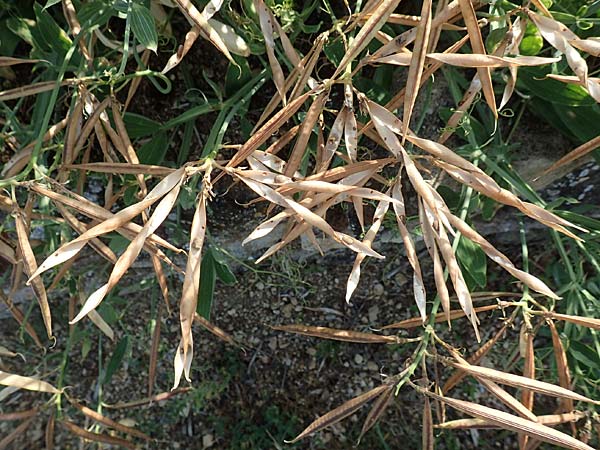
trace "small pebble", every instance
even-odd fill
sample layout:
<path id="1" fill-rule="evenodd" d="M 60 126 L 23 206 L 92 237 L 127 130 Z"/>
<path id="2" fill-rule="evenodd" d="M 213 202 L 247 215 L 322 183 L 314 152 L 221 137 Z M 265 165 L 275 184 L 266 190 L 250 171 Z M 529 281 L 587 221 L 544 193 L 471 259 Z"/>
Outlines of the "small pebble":
<path id="1" fill-rule="evenodd" d="M 294 309 L 294 306 L 291 304 L 285 305 L 282 309 L 283 316 L 287 318 L 291 318 L 292 317 L 292 313 Z"/>
<path id="2" fill-rule="evenodd" d="M 361 364 L 364 362 L 364 359 L 362 355 L 358 354 L 356 354 L 354 358 L 354 361 L 355 363 L 360 365 Z"/>
<path id="3" fill-rule="evenodd" d="M 376 283 L 373 287 L 373 291 L 374 295 L 379 296 L 384 295 L 382 294 L 386 291 L 385 290 L 384 286 L 380 283 Z"/>
<path id="4" fill-rule="evenodd" d="M 377 321 L 379 311 L 379 307 L 377 306 L 371 306 L 368 311 L 369 321 L 372 323 Z"/>
<path id="5" fill-rule="evenodd" d="M 202 437 L 202 442 L 204 450 L 205 449 L 211 447 L 214 443 L 214 438 L 212 434 L 207 434 Z"/>

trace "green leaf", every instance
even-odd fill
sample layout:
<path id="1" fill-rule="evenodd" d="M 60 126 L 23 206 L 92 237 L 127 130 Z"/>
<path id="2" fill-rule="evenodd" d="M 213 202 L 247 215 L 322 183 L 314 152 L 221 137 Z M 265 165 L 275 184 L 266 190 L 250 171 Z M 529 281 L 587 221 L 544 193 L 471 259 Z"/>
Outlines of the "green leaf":
<path id="1" fill-rule="evenodd" d="M 17 36 L 30 45 L 33 46 L 33 37 L 31 33 L 31 29 L 35 26 L 35 21 L 30 19 L 10 17 L 6 21 L 8 28 Z"/>
<path id="2" fill-rule="evenodd" d="M 460 205 L 460 195 L 455 191 L 457 190 L 445 185 L 440 185 L 437 189 L 438 193 L 442 196 L 447 206 L 452 210 L 456 210 Z"/>
<path id="3" fill-rule="evenodd" d="M 208 100 L 208 102 L 204 103 L 188 109 L 180 115 L 170 120 L 164 124 L 163 129 L 169 129 L 181 124 L 194 120 L 198 117 L 205 114 L 218 110 L 220 110 L 223 104 L 216 100 Z"/>
<path id="4" fill-rule="evenodd" d="M 162 124 L 156 121 L 141 115 L 127 112 L 123 118 L 126 128 L 130 138 L 134 139 L 155 134 L 162 126 Z"/>
<path id="5" fill-rule="evenodd" d="M 376 83 L 370 78 L 360 76 L 355 79 L 354 83 L 357 88 L 361 91 L 370 99 L 380 104 L 384 104 L 388 102 L 392 97 L 391 91 L 389 88 L 389 86 L 385 87 Z"/>
<path id="6" fill-rule="evenodd" d="M 119 254 L 125 250 L 131 241 L 119 234 L 109 234 L 109 247 L 114 253 Z"/>
<path id="7" fill-rule="evenodd" d="M 155 22 L 150 10 L 141 4 L 133 2 L 131 10 L 131 28 L 137 40 L 148 49 L 152 50 L 156 53 L 158 45 L 158 35 L 156 29 Z"/>
<path id="8" fill-rule="evenodd" d="M 544 78 L 550 72 L 550 68 L 538 68 L 528 67 L 519 69 L 518 86 L 520 89 L 525 88 L 530 91 L 533 95 L 552 103 L 554 103 L 571 106 L 588 106 L 596 104 L 595 100 L 589 95 L 585 89 L 577 85 L 564 83 L 556 80 Z"/>
<path id="9" fill-rule="evenodd" d="M 237 65 L 237 66 L 231 63 L 229 64 L 225 78 L 225 93 L 227 96 L 231 96 L 238 92 L 242 88 L 252 79 L 252 73 L 247 58 L 244 58 L 237 55 L 232 55 Z"/>
<path id="10" fill-rule="evenodd" d="M 15 19 L 3 18 L 0 22 L 0 55 L 7 56 L 12 56 L 16 47 L 20 41 L 18 36 L 11 29 L 9 24 L 11 20 L 19 22 Z"/>
<path id="11" fill-rule="evenodd" d="M 559 115 L 549 102 L 547 102 L 539 98 L 533 97 L 529 103 L 529 109 L 535 114 L 543 119 L 570 139 L 575 142 L 577 141 L 577 137 L 567 129 L 565 129 L 562 121 Z"/>
<path id="12" fill-rule="evenodd" d="M 600 220 L 581 214 L 575 212 L 563 210 L 554 211 L 556 214 L 565 219 L 583 227 L 591 231 L 598 233 L 600 232 Z M 588 213 L 592 213 L 589 210 Z"/>
<path id="13" fill-rule="evenodd" d="M 324 52 L 327 57 L 331 63 L 335 66 L 339 65 L 342 60 L 345 53 L 345 50 L 343 42 L 341 39 L 336 39 L 331 41 L 324 46 Z"/>
<path id="14" fill-rule="evenodd" d="M 598 135 L 598 123 L 600 123 L 600 107 L 596 104 L 589 106 L 574 107 L 555 104 L 553 106 L 557 114 L 563 125 L 559 129 L 566 129 L 575 136 L 580 143 L 586 142 L 594 138 Z"/>
<path id="15" fill-rule="evenodd" d="M 492 54 L 496 49 L 506 34 L 508 27 L 504 26 L 505 27 L 496 28 L 490 31 L 486 39 L 485 44 L 486 49 L 488 53 Z"/>
<path id="16" fill-rule="evenodd" d="M 85 335 L 82 342 L 81 347 L 81 360 L 85 360 L 91 349 L 92 345 L 91 338 L 90 340 L 89 336 Z"/>
<path id="17" fill-rule="evenodd" d="M 130 0 L 114 0 L 113 4 L 113 8 L 118 12 L 126 14 L 128 10 Z"/>
<path id="18" fill-rule="evenodd" d="M 81 7 L 77 12 L 77 16 L 83 29 L 88 29 L 97 26 L 101 26 L 105 25 L 113 14 L 114 10 L 102 0 L 97 0 L 83 3 Z"/>
<path id="19" fill-rule="evenodd" d="M 485 254 L 479 245 L 464 237 L 461 237 L 456 251 L 457 258 L 463 270 L 463 274 L 469 287 L 474 287 L 473 283 L 480 287 L 485 287 L 487 278 L 486 274 L 487 270 L 487 259 Z"/>
<path id="20" fill-rule="evenodd" d="M 464 114 L 455 130 L 455 134 L 464 140 L 470 142 L 468 134 L 473 132 L 476 142 L 485 142 L 489 134 L 482 123 L 472 115 L 468 114 Z M 454 112 L 454 109 L 443 107 L 438 107 L 438 113 L 441 118 L 446 124 Z"/>
<path id="21" fill-rule="evenodd" d="M 125 334 L 125 337 L 120 340 L 110 358 L 106 364 L 101 384 L 105 385 L 109 383 L 111 379 L 114 374 L 120 367 L 129 345 L 129 336 Z"/>
<path id="22" fill-rule="evenodd" d="M 168 141 L 167 132 L 161 131 L 155 135 L 138 150 L 138 157 L 141 164 L 162 165 L 168 148 Z"/>
<path id="23" fill-rule="evenodd" d="M 586 368 L 589 370 L 593 370 L 597 371 L 600 366 L 600 359 L 597 353 L 593 349 L 586 345 L 578 341 L 572 340 L 569 344 L 568 352 L 567 353 L 575 359 L 581 364 L 580 368 Z"/>
<path id="24" fill-rule="evenodd" d="M 59 63 L 64 57 L 71 46 L 72 42 L 64 30 L 59 27 L 59 26 L 48 12 L 42 8 L 39 4 L 34 3 L 34 11 L 36 19 L 36 25 L 31 31 L 33 39 L 33 44 L 34 48 L 46 54 L 50 54 L 54 53 L 59 58 L 55 61 Z"/>
<path id="25" fill-rule="evenodd" d="M 216 273 L 219 279 L 224 283 L 228 285 L 236 284 L 237 280 L 235 276 L 230 269 L 228 264 L 226 262 L 223 253 L 217 248 L 212 247 L 212 255 L 214 259 Z"/>
<path id="26" fill-rule="evenodd" d="M 47 0 L 46 4 L 43 9 L 45 10 L 56 4 L 60 3 L 63 0 Z"/>
<path id="27" fill-rule="evenodd" d="M 200 273 L 200 284 L 197 309 L 198 314 L 210 321 L 210 315 L 212 304 L 216 279 L 216 275 L 215 262 L 211 248 L 208 247 L 202 259 Z"/>

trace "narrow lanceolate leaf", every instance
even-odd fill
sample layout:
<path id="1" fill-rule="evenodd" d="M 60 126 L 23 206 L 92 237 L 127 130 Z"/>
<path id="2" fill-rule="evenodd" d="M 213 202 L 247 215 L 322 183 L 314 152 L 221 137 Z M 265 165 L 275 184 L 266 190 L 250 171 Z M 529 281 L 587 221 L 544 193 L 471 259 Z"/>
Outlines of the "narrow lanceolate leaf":
<path id="1" fill-rule="evenodd" d="M 558 332 L 554 323 L 552 320 L 547 320 L 547 325 L 548 323 L 551 332 L 553 345 L 554 355 L 557 367 L 559 382 L 560 386 L 566 389 L 570 389 L 571 385 L 571 377 L 566 353 Z M 574 410 L 574 403 L 572 399 L 561 399 L 561 407 L 563 412 L 569 412 Z"/>
<path id="2" fill-rule="evenodd" d="M 61 424 L 70 432 L 77 436 L 94 442 L 98 442 L 134 450 L 137 448 L 135 444 L 124 439 L 111 436 L 106 434 L 98 433 L 94 433 L 86 430 L 68 421 L 62 421 Z"/>
<path id="3" fill-rule="evenodd" d="M 425 321 L 426 311 L 426 293 L 420 265 L 414 242 L 406 225 L 406 214 L 404 200 L 402 192 L 401 173 L 399 170 L 396 182 L 392 188 L 392 197 L 399 202 L 393 204 L 397 225 L 403 241 L 407 258 L 413 270 L 413 290 L 415 301 L 423 319 Z"/>
<path id="4" fill-rule="evenodd" d="M 19 325 L 25 329 L 28 334 L 33 340 L 37 346 L 41 349 L 45 348 L 41 342 L 35 330 L 29 322 L 25 320 L 25 316 L 23 312 L 17 307 L 9 297 L 4 294 L 3 290 L 0 289 L 0 300 L 6 304 L 7 308 L 13 317 L 19 324 Z M 17 271 L 20 275 L 21 270 Z"/>
<path id="5" fill-rule="evenodd" d="M 477 97 L 481 90 L 481 83 L 478 76 L 476 75 L 463 95 L 452 115 L 447 121 L 443 131 L 437 141 L 440 144 L 444 144 L 454 133 L 456 129 L 458 129 L 460 123 L 465 117 L 465 115 Z"/>
<path id="6" fill-rule="evenodd" d="M 278 193 L 270 187 L 243 176 L 241 171 L 235 172 L 240 179 L 259 195 L 273 203 L 286 208 L 290 208 L 303 220 L 311 226 L 318 228 L 338 242 L 356 252 L 363 252 L 370 256 L 380 259 L 384 259 L 384 257 L 366 245 L 354 238 L 343 233 L 335 231 L 323 218 L 300 204 Z"/>
<path id="7" fill-rule="evenodd" d="M 530 10 L 528 12 L 529 17 L 537 27 L 544 39 L 554 47 L 565 55 L 568 65 L 583 84 L 587 84 L 588 69 L 586 61 L 569 42 L 580 39 L 572 31 L 563 24 L 551 18 L 539 15 Z"/>
<path id="8" fill-rule="evenodd" d="M 431 392 L 422 390 L 427 395 L 445 403 L 452 407 L 475 417 L 483 419 L 502 428 L 525 434 L 533 438 L 556 445 L 576 450 L 594 450 L 590 446 L 564 433 L 560 432 L 542 424 L 530 421 L 508 413 L 481 405 L 461 400 L 440 396 Z"/>
<path id="9" fill-rule="evenodd" d="M 471 0 L 458 0 L 469 36 L 473 52 L 484 55 L 486 54 L 485 48 L 473 6 Z M 478 68 L 477 71 L 482 84 L 482 89 L 487 103 L 496 118 L 497 116 L 497 110 L 491 77 L 490 68 Z"/>
<path id="10" fill-rule="evenodd" d="M 33 391 L 44 392 L 55 394 L 61 392 L 50 384 L 46 382 L 33 377 L 27 377 L 0 371 L 0 385 L 11 386 L 20 389 L 24 389 Z"/>
<path id="11" fill-rule="evenodd" d="M 190 336 L 186 345 L 188 347 L 184 347 L 183 338 L 180 341 L 176 350 L 174 360 L 174 384 L 170 391 L 174 391 L 179 385 L 181 380 L 181 376 L 185 375 L 186 381 L 191 382 L 190 375 L 191 365 L 193 358 L 193 341 Z"/>
<path id="12" fill-rule="evenodd" d="M 55 421 L 56 415 L 54 409 L 50 415 L 47 422 L 45 432 L 44 440 L 45 440 L 46 450 L 53 450 L 54 448 Z"/>
<path id="13" fill-rule="evenodd" d="M 321 113 L 328 96 L 326 92 L 323 92 L 316 97 L 310 107 L 299 130 L 297 139 L 284 171 L 284 175 L 290 176 L 297 171 L 306 152 L 307 146 L 314 127 Z"/>
<path id="14" fill-rule="evenodd" d="M 184 177 L 181 176 L 178 183 L 164 197 L 159 203 L 154 212 L 150 218 L 139 233 L 119 258 L 114 266 L 107 283 L 92 293 L 85 303 L 82 309 L 79 313 L 70 323 L 76 323 L 97 307 L 104 298 L 114 287 L 133 263 L 141 251 L 146 240 L 162 223 L 167 217 L 174 206 L 179 194 L 180 187 Z"/>
<path id="15" fill-rule="evenodd" d="M 395 336 L 386 336 L 348 330 L 342 330 L 316 326 L 296 325 L 282 325 L 271 327 L 276 330 L 294 333 L 327 339 L 358 343 L 381 343 L 390 344 L 404 342 L 404 340 Z"/>
<path id="16" fill-rule="evenodd" d="M 186 34 L 184 40 L 184 44 L 179 46 L 176 52 L 170 57 L 165 66 L 161 72 L 162 74 L 166 74 L 180 63 L 183 58 L 189 51 L 197 39 L 200 35 L 200 26 L 194 25 Z"/>
<path id="17" fill-rule="evenodd" d="M 430 402 L 428 397 L 425 397 L 424 400 L 423 419 L 422 424 L 422 450 L 433 450 L 434 448 L 433 420 Z"/>
<path id="18" fill-rule="evenodd" d="M 600 147 L 600 134 L 594 138 L 569 152 L 565 156 L 561 158 L 545 170 L 541 175 L 545 175 L 578 159 Z"/>
<path id="19" fill-rule="evenodd" d="M 86 416 L 93 420 L 113 429 L 146 440 L 150 440 L 150 437 L 143 433 L 131 427 L 124 425 L 109 418 L 79 403 L 72 399 L 71 403 L 76 409 L 80 411 Z"/>
<path id="20" fill-rule="evenodd" d="M 353 109 L 346 108 L 347 111 L 345 115 L 344 136 L 346 148 L 350 162 L 354 162 L 357 160 L 358 146 L 357 123 L 354 111 Z"/>
<path id="21" fill-rule="evenodd" d="M 382 329 L 393 329 L 397 328 L 408 329 L 414 328 L 423 325 L 423 317 L 415 317 L 384 326 Z M 458 318 L 465 317 L 465 312 L 462 310 L 453 310 L 449 311 L 449 316 L 450 320 L 454 320 Z M 499 309 L 499 305 L 489 305 L 475 308 L 476 313 Z M 433 322 L 438 323 L 445 321 L 447 318 L 445 313 L 443 314 L 436 314 Z M 429 319 L 429 315 L 427 315 L 425 321 L 426 323 Z"/>
<path id="22" fill-rule="evenodd" d="M 499 425 L 490 422 L 484 419 L 459 419 L 435 425 L 434 427 L 440 429 L 489 429 L 500 428 Z M 556 426 L 564 423 L 575 422 L 585 417 L 585 413 L 580 411 L 574 411 L 569 413 L 537 416 L 538 423 L 548 426 Z"/>
<path id="23" fill-rule="evenodd" d="M 560 57 L 552 58 L 529 56 L 505 57 L 492 55 L 470 54 L 432 53 L 427 55 L 427 58 L 441 62 L 445 64 L 461 67 L 470 68 L 493 68 L 510 67 L 533 66 L 551 64 L 560 61 Z"/>
<path id="24" fill-rule="evenodd" d="M 590 39 L 575 39 L 567 41 L 573 46 L 591 55 L 598 57 L 600 56 L 600 42 L 597 38 Z"/>
<path id="25" fill-rule="evenodd" d="M 146 48 L 156 53 L 158 45 L 158 36 L 154 19 L 149 9 L 140 3 L 134 2 L 132 5 L 130 17 L 131 28 L 136 39 Z"/>
<path id="26" fill-rule="evenodd" d="M 509 191 L 501 187 L 488 176 L 462 169 L 456 168 L 451 165 L 441 161 L 435 161 L 435 164 L 442 168 L 451 176 L 462 183 L 470 186 L 479 192 L 501 203 L 515 207 L 528 216 L 547 226 L 556 230 L 576 240 L 583 240 L 565 227 L 571 227 L 587 233 L 587 230 L 559 217 L 553 213 L 537 205 L 527 202 L 521 200 Z"/>
<path id="27" fill-rule="evenodd" d="M 29 241 L 29 232 L 24 213 L 21 209 L 16 208 L 14 212 L 16 229 L 18 238 L 18 244 L 19 250 L 23 259 L 25 271 L 28 276 L 32 276 L 38 268 L 34 254 Z M 48 338 L 52 339 L 52 319 L 46 291 L 43 282 L 39 277 L 33 280 L 32 286 L 40 307 L 41 312 Z"/>
<path id="28" fill-rule="evenodd" d="M 193 345 L 192 326 L 197 305 L 200 281 L 201 257 L 207 225 L 206 210 L 206 203 L 211 175 L 205 175 L 203 181 L 203 189 L 200 193 L 190 232 L 190 242 L 184 282 L 180 302 L 180 315 L 181 339 L 176 352 L 174 362 L 175 380 L 172 390 L 178 387 L 183 372 L 187 381 L 191 381 L 189 376 L 193 354 Z"/>
<path id="29" fill-rule="evenodd" d="M 555 299 L 559 298 L 548 286 L 536 277 L 515 267 L 513 263 L 502 253 L 472 228 L 463 220 L 451 214 L 447 214 L 446 216 L 452 225 L 464 236 L 480 246 L 489 258 L 532 289 L 549 297 Z"/>
<path id="30" fill-rule="evenodd" d="M 481 377 L 476 377 L 477 381 L 481 384 L 493 395 L 519 415 L 534 422 L 537 422 L 537 417 L 524 404 L 520 402 L 513 396 L 494 382 Z"/>
<path id="31" fill-rule="evenodd" d="M 27 429 L 32 423 L 35 417 L 31 417 L 21 423 L 16 427 L 7 435 L 0 441 L 0 450 L 6 449 L 14 440 L 20 436 L 24 436 Z"/>
<path id="32" fill-rule="evenodd" d="M 11 245 L 7 244 L 4 240 L 0 239 L 0 258 L 2 258 L 9 262 L 9 263 L 14 265 L 18 263 L 17 258 L 15 251 Z"/>
<path id="33" fill-rule="evenodd" d="M 351 43 L 334 74 L 331 78 L 335 79 L 341 72 L 345 70 L 347 65 L 351 63 L 358 55 L 371 41 L 376 34 L 385 23 L 390 14 L 394 11 L 400 0 L 383 0 L 377 9 L 373 11 L 369 18 Z"/>
<path id="34" fill-rule="evenodd" d="M 577 316 L 571 315 L 561 314 L 553 312 L 543 313 L 545 317 L 557 320 L 565 321 L 593 329 L 600 330 L 600 319 Z"/>
<path id="35" fill-rule="evenodd" d="M 511 322 L 507 320 L 503 324 L 499 331 L 490 339 L 484 344 L 472 355 L 468 359 L 469 364 L 478 364 L 481 360 L 491 349 L 495 344 L 505 333 Z M 444 394 L 448 392 L 458 384 L 468 373 L 458 370 L 457 369 L 446 382 L 442 388 Z"/>
<path id="36" fill-rule="evenodd" d="M 106 335 L 109 339 L 114 341 L 114 332 L 108 324 L 97 311 L 93 310 L 88 313 L 88 317 L 92 323 L 98 327 L 100 331 Z"/>
<path id="37" fill-rule="evenodd" d="M 208 20 L 208 24 L 214 29 L 225 45 L 229 52 L 245 57 L 249 56 L 251 52 L 249 47 L 245 40 L 241 36 L 237 34 L 234 28 L 213 18 Z M 206 33 L 201 29 L 202 36 L 206 37 Z"/>
<path id="38" fill-rule="evenodd" d="M 84 170 L 102 173 L 110 173 L 114 174 L 118 173 L 125 174 L 132 174 L 136 175 L 140 174 L 158 176 L 165 176 L 170 174 L 176 170 L 174 169 L 162 166 L 141 164 L 106 162 L 95 162 L 97 163 L 75 164 L 68 164 L 61 166 L 67 169 Z"/>
<path id="39" fill-rule="evenodd" d="M 78 253 L 87 243 L 91 239 L 115 230 L 121 227 L 153 204 L 179 184 L 185 174 L 185 167 L 182 167 L 164 178 L 143 200 L 120 211 L 113 216 L 88 230 L 82 235 L 68 243 L 62 246 L 46 259 L 30 277 L 30 281 L 45 271 L 70 259 Z"/>
<path id="40" fill-rule="evenodd" d="M 533 344 L 533 330 L 528 329 L 527 325 L 524 323 L 521 328 L 520 338 L 522 342 L 522 357 L 524 358 L 523 371 L 523 377 L 535 380 L 535 358 Z M 533 411 L 534 401 L 534 392 L 528 389 L 522 389 L 521 394 L 521 402 L 529 411 Z M 521 449 L 525 449 L 528 445 L 534 442 L 530 441 L 528 436 L 520 434 L 519 439 L 519 445 Z"/>
<path id="41" fill-rule="evenodd" d="M 96 204 L 91 202 L 85 198 L 63 188 L 67 195 L 63 195 L 46 188 L 41 185 L 33 183 L 29 185 L 32 191 L 49 198 L 56 202 L 72 208 L 93 220 L 104 221 L 112 218 L 116 215 Z M 156 234 L 149 237 L 147 243 L 148 245 L 146 249 L 151 252 L 156 249 L 156 245 L 159 245 L 177 253 L 184 251 L 175 247 Z M 123 226 L 116 229 L 116 231 L 127 236 L 130 240 L 138 234 L 143 227 L 133 222 L 126 222 Z M 165 260 L 164 253 L 161 252 L 161 259 Z M 61 189 L 61 186 L 57 184 L 56 187 Z"/>
<path id="42" fill-rule="evenodd" d="M 389 208 L 389 202 L 382 199 L 379 203 L 373 216 L 373 223 L 365 235 L 363 240 L 363 244 L 371 246 L 382 224 L 384 218 Z M 357 255 L 352 269 L 347 282 L 346 295 L 346 302 L 349 302 L 351 297 L 359 282 L 362 262 L 366 256 L 363 252 Z"/>
<path id="43" fill-rule="evenodd" d="M 227 165 L 227 167 L 235 167 L 245 160 L 249 156 L 276 131 L 297 111 L 308 98 L 312 92 L 306 92 L 291 102 L 281 109 L 257 131 L 252 135 L 248 141 L 244 143 Z"/>
<path id="44" fill-rule="evenodd" d="M 389 385 L 384 384 L 352 399 L 335 409 L 320 417 L 313 422 L 301 433 L 297 437 L 290 441 L 285 441 L 288 443 L 294 443 L 312 434 L 336 423 L 342 420 L 355 412 L 365 404 L 385 391 L 389 389 Z"/>
<path id="45" fill-rule="evenodd" d="M 4 165 L 0 173 L 0 177 L 8 178 L 18 174 L 29 162 L 34 148 L 38 140 L 34 140 L 13 155 Z M 42 138 L 42 142 L 46 142 L 55 137 L 61 130 L 65 128 L 68 122 L 67 117 L 59 122 L 49 127 L 47 131 Z"/>
<path id="46" fill-rule="evenodd" d="M 418 199 L 419 219 L 421 226 L 424 241 L 429 254 L 433 261 L 434 277 L 437 292 L 445 314 L 446 321 L 450 324 L 451 319 L 450 302 L 450 298 L 448 288 L 446 284 L 446 279 L 440 256 L 438 247 L 436 243 L 434 235 L 435 233 L 426 215 L 423 199 Z"/>
<path id="47" fill-rule="evenodd" d="M 18 355 L 19 354 L 11 351 L 7 348 L 1 345 L 0 346 L 0 357 L 4 356 L 5 357 L 14 357 Z"/>
<path id="48" fill-rule="evenodd" d="M 231 345 L 237 346 L 239 345 L 231 335 L 226 332 L 221 328 L 215 325 L 200 315 L 196 313 L 194 316 L 194 320 L 211 333 L 223 341 Z"/>
<path id="49" fill-rule="evenodd" d="M 470 320 L 473 326 L 478 342 L 480 341 L 479 331 L 477 326 L 478 322 L 476 314 L 473 308 L 472 300 L 461 270 L 452 246 L 443 226 L 439 225 L 439 235 L 435 235 L 436 241 L 449 272 L 450 277 L 460 304 L 466 315 Z M 425 208 L 427 211 L 427 204 Z"/>
<path id="50" fill-rule="evenodd" d="M 403 115 L 404 127 L 402 141 L 404 143 L 410 122 L 413 108 L 418 94 L 429 41 L 429 37 L 431 28 L 432 15 L 431 11 L 432 5 L 432 0 L 424 0 L 422 4 L 421 15 L 421 19 L 417 28 L 417 34 L 414 42 L 414 46 L 405 89 L 406 91 L 404 102 L 404 111 Z"/>
<path id="51" fill-rule="evenodd" d="M 124 409 L 137 407 L 151 403 L 165 401 L 177 395 L 188 392 L 193 388 L 187 387 L 185 388 L 180 388 L 172 391 L 164 392 L 157 394 L 153 396 L 126 402 L 120 402 L 115 404 L 111 404 L 103 403 L 103 406 L 108 409 Z"/>
<path id="52" fill-rule="evenodd" d="M 54 89 L 57 83 L 54 81 L 34 83 L 32 84 L 3 91 L 0 91 L 0 101 L 7 101 L 27 96 L 36 95 L 40 93 L 49 91 Z M 61 82 L 60 86 L 72 85 L 80 81 L 76 79 L 68 79 Z"/>
<path id="53" fill-rule="evenodd" d="M 282 102 L 285 106 L 285 78 L 283 71 L 275 54 L 275 45 L 273 25 L 274 19 L 263 0 L 254 0 L 254 4 L 258 14 L 261 28 L 265 43 L 267 55 L 271 69 L 273 80 Z"/>
<path id="54" fill-rule="evenodd" d="M 198 27 L 198 31 L 203 33 L 212 44 L 234 64 L 236 64 L 231 55 L 226 45 L 223 41 L 221 37 L 209 23 L 205 17 L 194 5 L 190 0 L 173 0 L 178 4 L 179 8 L 186 16 L 190 20 Z"/>
<path id="55" fill-rule="evenodd" d="M 56 204 L 57 208 L 60 214 L 65 220 L 77 233 L 82 234 L 88 229 L 87 225 L 77 219 L 74 215 L 70 213 L 66 207 L 61 204 Z M 90 239 L 90 246 L 100 255 L 113 264 L 116 264 L 117 258 L 113 251 L 98 238 Z"/>
<path id="56" fill-rule="evenodd" d="M 385 412 L 387 408 L 390 404 L 394 397 L 395 388 L 393 384 L 390 384 L 388 389 L 383 392 L 379 396 L 374 402 L 363 424 L 360 435 L 358 440 L 359 444 L 364 435 L 381 417 Z"/>
<path id="57" fill-rule="evenodd" d="M 28 410 L 9 413 L 0 414 L 0 421 L 9 421 L 20 420 L 28 418 L 34 416 L 39 412 L 39 408 L 33 408 Z"/>
<path id="58" fill-rule="evenodd" d="M 600 401 L 594 400 L 572 391 L 553 384 L 537 380 L 522 376 L 504 372 L 485 367 L 473 365 L 467 365 L 459 363 L 449 362 L 449 364 L 456 368 L 464 371 L 470 374 L 482 377 L 500 383 L 534 391 L 549 396 L 563 398 L 570 398 L 574 400 L 587 402 L 599 405 Z"/>
<path id="59" fill-rule="evenodd" d="M 162 309 L 159 303 L 157 307 L 157 312 L 156 317 L 154 320 L 154 329 L 152 334 L 152 338 L 150 352 L 150 357 L 148 373 L 148 397 L 152 397 L 153 391 L 156 375 L 156 368 L 158 360 L 159 353 L 159 349 L 161 330 Z"/>
<path id="60" fill-rule="evenodd" d="M 29 64 L 36 63 L 41 61 L 43 60 L 37 59 L 28 59 L 9 57 L 4 56 L 0 57 L 0 67 L 5 67 L 20 64 Z"/>

